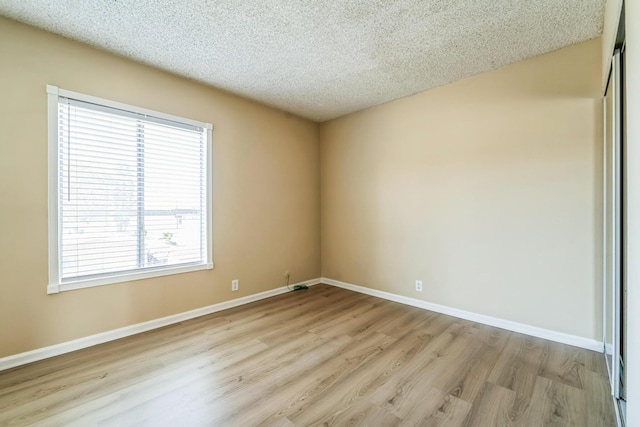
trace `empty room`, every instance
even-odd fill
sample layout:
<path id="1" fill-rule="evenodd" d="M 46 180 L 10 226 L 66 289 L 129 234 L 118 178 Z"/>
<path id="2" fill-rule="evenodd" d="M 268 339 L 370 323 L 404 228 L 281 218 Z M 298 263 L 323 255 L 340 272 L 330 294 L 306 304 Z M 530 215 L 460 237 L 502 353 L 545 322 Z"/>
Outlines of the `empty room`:
<path id="1" fill-rule="evenodd" d="M 316 1 L 0 0 L 0 308 L 0 426 L 519 426 L 640 427 L 640 120 L 640 2 L 618 0 L 322 0 Z"/>

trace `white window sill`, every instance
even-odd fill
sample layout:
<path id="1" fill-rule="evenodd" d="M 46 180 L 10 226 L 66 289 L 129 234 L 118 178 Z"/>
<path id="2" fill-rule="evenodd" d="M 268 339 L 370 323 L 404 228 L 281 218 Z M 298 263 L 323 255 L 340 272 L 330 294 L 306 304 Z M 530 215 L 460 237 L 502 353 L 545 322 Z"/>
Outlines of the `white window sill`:
<path id="1" fill-rule="evenodd" d="M 144 271 L 130 272 L 80 280 L 71 280 L 60 283 L 55 283 L 47 285 L 47 294 L 55 294 L 60 292 L 86 288 L 132 281 L 137 280 L 178 274 L 203 270 L 213 269 L 213 263 L 207 264 L 198 264 L 194 265 L 170 267 L 151 269 L 145 269 Z"/>

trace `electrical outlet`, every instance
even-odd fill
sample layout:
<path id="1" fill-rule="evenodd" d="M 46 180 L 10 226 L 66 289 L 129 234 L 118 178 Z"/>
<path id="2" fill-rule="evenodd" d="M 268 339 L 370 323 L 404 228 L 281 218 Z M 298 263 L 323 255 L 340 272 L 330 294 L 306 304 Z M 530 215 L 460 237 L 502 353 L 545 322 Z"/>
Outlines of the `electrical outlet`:
<path id="1" fill-rule="evenodd" d="M 284 274 L 285 277 L 288 278 L 290 277 L 290 275 L 289 271 L 286 271 Z"/>
<path id="2" fill-rule="evenodd" d="M 239 285 L 239 280 L 235 279 L 237 280 L 232 280 L 232 291 L 238 291 Z"/>
<path id="3" fill-rule="evenodd" d="M 415 283 L 415 290 L 421 292 L 423 291 L 423 282 L 420 280 L 416 280 Z"/>

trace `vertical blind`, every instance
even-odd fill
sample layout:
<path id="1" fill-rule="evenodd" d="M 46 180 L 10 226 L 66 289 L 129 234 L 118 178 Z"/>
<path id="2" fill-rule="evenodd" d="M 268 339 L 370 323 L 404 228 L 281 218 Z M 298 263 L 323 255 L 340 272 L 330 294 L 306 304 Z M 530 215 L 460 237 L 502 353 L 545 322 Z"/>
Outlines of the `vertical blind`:
<path id="1" fill-rule="evenodd" d="M 60 282 L 147 270 L 207 263 L 207 137 L 206 130 L 200 127 L 68 98 L 60 97 L 58 101 L 58 266 Z"/>

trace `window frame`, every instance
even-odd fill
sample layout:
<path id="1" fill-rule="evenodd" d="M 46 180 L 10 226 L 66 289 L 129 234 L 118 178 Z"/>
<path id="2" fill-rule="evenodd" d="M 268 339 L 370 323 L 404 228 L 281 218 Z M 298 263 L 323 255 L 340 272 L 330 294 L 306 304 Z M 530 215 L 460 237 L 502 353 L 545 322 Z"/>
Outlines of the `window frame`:
<path id="1" fill-rule="evenodd" d="M 48 101 L 48 255 L 49 260 L 47 294 L 54 294 L 65 291 L 125 282 L 155 277 L 165 276 L 214 268 L 212 240 L 212 124 L 185 118 L 93 96 L 62 89 L 52 85 L 46 85 Z M 60 97 L 73 99 L 98 105 L 153 117 L 192 126 L 200 127 L 206 130 L 205 152 L 206 174 L 206 219 L 204 223 L 206 240 L 206 259 L 204 263 L 185 266 L 174 266 L 148 267 L 143 270 L 109 273 L 102 274 L 98 277 L 91 277 L 60 280 L 60 267 L 59 247 L 62 229 L 59 222 L 59 163 L 58 158 L 59 152 L 58 129 L 58 103 Z"/>

